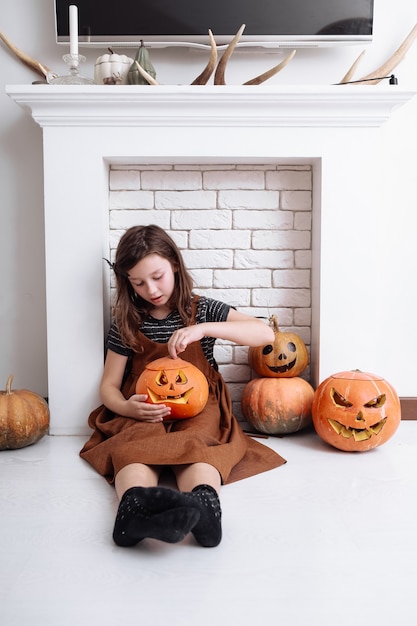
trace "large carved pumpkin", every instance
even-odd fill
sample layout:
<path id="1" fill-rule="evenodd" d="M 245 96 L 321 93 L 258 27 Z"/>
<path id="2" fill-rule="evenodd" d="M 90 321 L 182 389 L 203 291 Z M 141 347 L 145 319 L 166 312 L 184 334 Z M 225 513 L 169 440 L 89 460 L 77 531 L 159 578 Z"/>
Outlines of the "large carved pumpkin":
<path id="1" fill-rule="evenodd" d="M 149 395 L 147 402 L 154 404 L 163 404 L 171 408 L 171 415 L 168 419 L 181 419 L 193 417 L 202 411 L 208 401 L 208 383 L 204 374 L 193 364 L 180 358 L 173 359 L 169 357 L 163 357 L 149 363 L 139 377 L 136 386 L 136 393 Z"/>
<path id="2" fill-rule="evenodd" d="M 394 388 L 382 377 L 369 373 L 354 370 L 334 374 L 326 379 L 318 386 L 313 400 L 312 411 L 313 424 L 318 434 L 325 442 L 343 451 L 367 451 L 386 442 L 395 432 L 400 424 L 401 416 L 400 401 Z"/>
<path id="3" fill-rule="evenodd" d="M 10 375 L 7 381 L 5 392 L 0 391 L 0 450 L 24 448 L 23 447 L 36 443 L 48 432 L 49 426 L 49 407 L 45 400 L 37 394 L 31 391 L 23 389 L 19 390 L 12 390 L 13 375 Z"/>
<path id="4" fill-rule="evenodd" d="M 249 348 L 248 356 L 249 364 L 254 371 L 261 377 L 276 377 L 283 378 L 296 377 L 307 367 L 309 360 L 308 351 L 303 341 L 299 335 L 289 332 L 281 332 L 275 315 L 270 318 L 270 323 L 274 331 L 274 343 L 259 347 L 253 347 Z"/>
<path id="5" fill-rule="evenodd" d="M 259 431 L 265 433 L 279 435 L 292 433 L 301 430 L 311 423 L 311 407 L 314 394 L 314 390 L 308 382 L 298 376 L 286 379 L 278 378 L 257 378 L 250 381 L 244 389 L 241 401 L 242 411 L 249 424 Z"/>

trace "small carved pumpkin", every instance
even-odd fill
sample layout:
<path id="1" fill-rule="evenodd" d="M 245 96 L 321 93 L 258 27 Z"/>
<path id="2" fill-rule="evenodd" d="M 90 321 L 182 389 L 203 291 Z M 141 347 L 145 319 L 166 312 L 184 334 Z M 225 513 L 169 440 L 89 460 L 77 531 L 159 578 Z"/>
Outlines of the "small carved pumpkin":
<path id="1" fill-rule="evenodd" d="M 307 349 L 303 341 L 299 335 L 289 332 L 280 332 L 276 316 L 270 317 L 270 323 L 274 331 L 274 343 L 259 347 L 253 347 L 249 348 L 248 357 L 250 367 L 261 377 L 269 377 L 286 378 L 298 376 L 307 366 L 309 362 L 309 358 Z"/>
<path id="2" fill-rule="evenodd" d="M 241 401 L 242 411 L 249 424 L 259 431 L 265 433 L 279 435 L 293 433 L 302 429 L 311 424 L 311 407 L 314 394 L 314 390 L 308 382 L 298 376 L 286 379 L 278 378 L 257 378 L 250 381 L 244 388 Z"/>
<path id="3" fill-rule="evenodd" d="M 13 377 L 11 374 L 7 381 L 6 390 L 0 392 L 0 450 L 23 448 L 37 442 L 48 432 L 49 424 L 49 407 L 45 400 L 37 394 L 28 390 L 11 390 Z"/>
<path id="4" fill-rule="evenodd" d="M 327 443 L 343 451 L 367 451 L 386 442 L 395 432 L 400 424 L 401 416 L 400 401 L 394 388 L 382 377 L 369 373 L 354 370 L 334 374 L 326 379 L 318 386 L 313 400 L 312 411 L 313 423 L 318 435 Z"/>
<path id="5" fill-rule="evenodd" d="M 169 419 L 181 419 L 193 417 L 202 411 L 208 401 L 208 383 L 204 374 L 195 366 L 191 363 L 179 358 L 162 357 L 148 364 L 138 379 L 136 386 L 136 393 L 148 395 L 147 402 L 154 404 L 163 404 L 171 408 L 171 415 Z"/>

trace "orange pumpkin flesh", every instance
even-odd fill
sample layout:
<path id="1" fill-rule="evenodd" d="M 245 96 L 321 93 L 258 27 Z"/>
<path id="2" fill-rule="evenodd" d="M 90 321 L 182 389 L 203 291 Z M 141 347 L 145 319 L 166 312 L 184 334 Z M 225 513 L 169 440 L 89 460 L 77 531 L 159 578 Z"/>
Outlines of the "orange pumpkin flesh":
<path id="1" fill-rule="evenodd" d="M 250 347 L 248 353 L 249 366 L 261 377 L 270 377 L 285 378 L 296 377 L 307 367 L 309 360 L 308 351 L 303 341 L 300 336 L 294 333 L 280 331 L 276 316 L 271 316 L 270 323 L 274 331 L 274 343 L 258 347 Z"/>
<path id="2" fill-rule="evenodd" d="M 242 411 L 249 424 L 259 431 L 265 433 L 275 435 L 292 433 L 300 430 L 311 424 L 311 407 L 314 394 L 314 390 L 308 382 L 298 376 L 286 379 L 276 378 L 257 378 L 250 381 L 244 389 L 241 401 Z"/>
<path id="3" fill-rule="evenodd" d="M 7 382 L 5 391 L 0 391 L 0 450 L 13 449 L 18 449 L 35 443 L 41 439 L 48 431 L 49 427 L 49 408 L 47 403 L 40 395 L 28 390 L 11 390 L 13 376 L 10 375 Z"/>
<path id="4" fill-rule="evenodd" d="M 183 419 L 193 417 L 202 411 L 208 401 L 208 383 L 204 374 L 195 366 L 191 363 L 179 358 L 162 357 L 148 364 L 137 380 L 136 389 L 136 394 L 148 394 L 147 402 L 154 404 L 163 404 L 171 408 L 171 416 L 167 419 Z"/>
<path id="5" fill-rule="evenodd" d="M 313 423 L 317 433 L 325 442 L 340 450 L 354 452 L 366 451 L 383 444 L 394 434 L 400 424 L 401 416 L 401 408 L 398 396 L 393 387 L 381 377 L 370 373 L 353 370 L 332 375 L 323 381 L 316 390 L 312 407 L 312 413 Z"/>

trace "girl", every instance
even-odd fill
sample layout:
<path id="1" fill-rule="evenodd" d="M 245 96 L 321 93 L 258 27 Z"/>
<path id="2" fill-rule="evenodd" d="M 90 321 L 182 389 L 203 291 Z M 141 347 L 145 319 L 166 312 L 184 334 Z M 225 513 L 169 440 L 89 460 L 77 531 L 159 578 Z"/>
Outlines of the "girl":
<path id="1" fill-rule="evenodd" d="M 173 543 L 180 541 L 191 531 L 198 544 L 207 547 L 217 546 L 221 540 L 221 509 L 218 495 L 220 486 L 279 466 L 285 461 L 273 451 L 245 435 L 232 413 L 230 396 L 213 357 L 215 339 L 229 340 L 243 345 L 256 346 L 274 342 L 273 330 L 263 322 L 238 312 L 226 304 L 208 298 L 193 296 L 191 278 L 185 267 L 180 251 L 166 232 L 156 225 L 133 227 L 126 231 L 119 242 L 113 267 L 117 284 L 117 296 L 114 309 L 114 320 L 107 339 L 107 353 L 100 389 L 103 404 L 90 414 L 89 425 L 95 430 L 79 454 L 114 486 L 120 501 L 112 537 L 118 546 L 133 546 L 146 537 Z M 196 365 L 206 375 L 209 385 L 209 400 L 201 413 L 192 418 L 169 422 L 170 408 L 164 405 L 146 403 L 147 396 L 135 393 L 135 382 L 147 363 L 168 354 L 173 360 L 178 356 Z M 158 485 L 163 468 L 172 468 L 179 490 Z"/>

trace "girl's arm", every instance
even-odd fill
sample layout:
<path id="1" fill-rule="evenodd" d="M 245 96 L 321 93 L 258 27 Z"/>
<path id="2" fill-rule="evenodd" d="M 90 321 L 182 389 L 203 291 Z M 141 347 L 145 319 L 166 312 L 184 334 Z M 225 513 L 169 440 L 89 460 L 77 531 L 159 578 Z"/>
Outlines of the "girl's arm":
<path id="1" fill-rule="evenodd" d="M 154 405 L 146 403 L 147 395 L 139 394 L 134 394 L 130 398 L 126 399 L 120 391 L 127 362 L 127 357 L 108 350 L 106 357 L 103 374 L 100 385 L 100 393 L 103 404 L 110 410 L 116 414 L 126 417 L 130 417 L 141 421 L 158 422 L 162 420 L 170 415 L 170 409 L 164 405 Z"/>
<path id="2" fill-rule="evenodd" d="M 272 328 L 264 322 L 260 320 L 244 314 L 232 309 L 230 309 L 226 322 L 207 322 L 183 328 L 174 332 L 168 343 L 168 349 L 171 357 L 176 358 L 178 354 L 184 351 L 189 344 L 200 340 L 205 336 L 231 341 L 240 345 L 255 347 L 274 342 L 274 333 Z"/>

